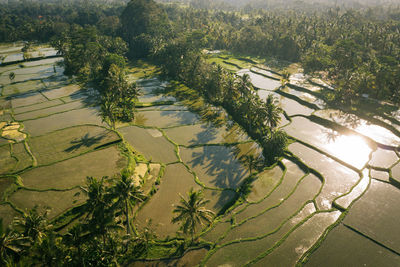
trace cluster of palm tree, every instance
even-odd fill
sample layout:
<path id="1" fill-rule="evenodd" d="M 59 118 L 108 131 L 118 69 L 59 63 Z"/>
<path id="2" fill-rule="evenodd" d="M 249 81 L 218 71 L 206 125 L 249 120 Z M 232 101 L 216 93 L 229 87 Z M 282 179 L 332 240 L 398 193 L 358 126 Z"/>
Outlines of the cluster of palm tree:
<path id="1" fill-rule="evenodd" d="M 70 31 L 65 32 L 53 40 L 53 44 L 64 58 L 65 73 L 69 75 L 76 75 L 80 81 L 87 84 L 92 82 L 100 93 L 100 113 L 104 121 L 108 121 L 112 128 L 115 128 L 116 121 L 131 121 L 134 119 L 135 103 L 139 94 L 139 90 L 135 83 L 128 83 L 126 76 L 126 59 L 124 55 L 128 51 L 127 45 L 121 38 L 101 35 L 95 27 L 90 27 L 82 28 L 78 27 Z"/>
<path id="2" fill-rule="evenodd" d="M 286 134 L 277 128 L 281 119 L 283 111 L 275 102 L 273 95 L 269 95 L 265 101 L 262 101 L 256 92 L 251 83 L 249 75 L 238 76 L 225 70 L 219 65 L 207 63 L 202 57 L 199 51 L 199 47 L 193 40 L 193 34 L 182 38 L 173 40 L 157 55 L 157 59 L 161 67 L 163 74 L 170 78 L 181 81 L 190 87 L 199 91 L 212 105 L 221 106 L 231 115 L 234 120 L 246 130 L 250 137 L 258 141 L 263 148 L 264 156 L 267 164 L 273 164 L 277 158 L 281 157 L 287 145 L 287 141 Z"/>
<path id="3" fill-rule="evenodd" d="M 282 10 L 278 12 L 264 10 L 260 9 L 237 12 L 184 8 L 180 8 L 176 6 L 167 6 L 166 10 L 173 24 L 176 31 L 188 32 L 188 29 L 202 32 L 203 47 L 214 49 L 223 49 L 243 54 L 264 57 L 272 57 L 292 62 L 300 62 L 307 73 L 315 73 L 324 75 L 331 79 L 337 89 L 336 100 L 347 102 L 350 98 L 354 100 L 361 94 L 369 94 L 375 98 L 389 100 L 398 103 L 400 99 L 400 92 L 398 86 L 400 74 L 400 36 L 399 7 L 384 8 L 363 10 L 329 9 L 315 13 L 302 12 L 298 10 Z"/>
<path id="4" fill-rule="evenodd" d="M 136 186 L 129 172 L 123 171 L 119 178 L 113 178 L 103 177 L 99 179 L 92 177 L 87 177 L 87 184 L 81 189 L 88 199 L 80 208 L 78 217 L 65 233 L 60 233 L 47 217 L 48 210 L 40 211 L 37 206 L 20 216 L 15 218 L 12 224 L 4 228 L 0 218 L 0 265 L 5 266 L 23 266 L 27 265 L 56 266 L 118 266 L 129 262 L 137 258 L 146 257 L 152 245 L 162 245 L 162 240 L 155 242 L 157 236 L 150 225 L 139 231 L 132 223 L 133 207 L 144 201 L 146 198 L 139 186 Z M 202 192 L 192 190 L 188 194 L 188 201 L 182 195 L 180 202 L 172 212 L 177 215 L 172 219 L 172 223 L 180 223 L 183 234 L 190 236 L 192 246 L 199 228 L 211 222 L 214 217 L 214 213 L 204 207 L 209 202 L 204 199 Z M 172 245 L 167 240 L 168 246 Z"/>
<path id="5" fill-rule="evenodd" d="M 98 179 L 88 176 L 86 186 L 82 187 L 82 192 L 87 196 L 87 202 L 80 207 L 79 219 L 68 230 L 65 234 L 57 232 L 55 226 L 51 224 L 47 217 L 47 211 L 40 212 L 37 206 L 20 217 L 16 217 L 11 225 L 6 228 L 0 227 L 0 265 L 7 266 L 17 262 L 22 265 L 27 264 L 36 264 L 48 266 L 59 266 L 63 265 L 76 266 L 107 266 L 124 262 L 126 252 L 141 251 L 148 241 L 147 234 L 139 233 L 132 225 L 131 220 L 132 208 L 146 198 L 139 186 L 135 186 L 130 172 L 123 171 L 119 178 L 104 178 Z"/>

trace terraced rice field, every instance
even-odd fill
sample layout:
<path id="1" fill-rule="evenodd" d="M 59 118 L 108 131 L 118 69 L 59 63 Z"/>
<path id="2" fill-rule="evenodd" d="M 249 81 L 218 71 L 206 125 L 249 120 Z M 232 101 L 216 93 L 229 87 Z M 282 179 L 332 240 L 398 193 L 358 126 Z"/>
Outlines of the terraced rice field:
<path id="1" fill-rule="evenodd" d="M 97 107 L 93 105 L 94 97 L 88 98 L 93 95 L 93 90 L 82 88 L 74 82 L 74 78 L 63 76 L 63 68 L 56 63 L 62 61 L 62 57 L 38 58 L 34 61 L 12 64 L 11 59 L 20 61 L 19 54 L 20 48 L 13 49 L 8 48 L 6 61 L 8 65 L 0 68 L 0 135 L 0 192 L 1 196 L 0 215 L 8 225 L 14 217 L 37 205 L 41 209 L 50 209 L 49 218 L 54 219 L 85 202 L 85 196 L 79 187 L 85 185 L 87 175 L 98 177 L 107 176 L 111 177 L 117 174 L 127 166 L 127 160 L 120 147 L 121 141 L 120 135 L 108 127 L 97 114 Z M 45 56 L 55 56 L 56 50 L 46 47 L 37 47 L 38 51 Z M 15 72 L 14 80 L 9 79 L 9 72 Z M 69 223 L 65 221 L 61 225 Z"/>
<path id="2" fill-rule="evenodd" d="M 3 89 L 17 84 L 3 77 L 12 66 L 0 67 L 3 94 L 0 100 L 2 127 L 13 126 L 11 134 L 0 139 L 0 191 L 1 195 L 0 214 L 9 223 L 12 217 L 37 204 L 51 209 L 51 219 L 84 202 L 83 194 L 76 194 L 87 176 L 112 176 L 131 163 L 126 157 L 127 149 L 133 151 L 135 158 L 135 180 L 148 194 L 155 189 L 154 195 L 135 212 L 135 222 L 140 229 L 151 222 L 160 238 L 175 237 L 178 226 L 171 223 L 172 211 L 182 195 L 186 194 L 191 188 L 202 189 L 209 202 L 207 207 L 218 215 L 215 221 L 200 232 L 200 239 L 207 242 L 209 246 L 188 252 L 181 258 L 167 261 L 137 262 L 132 266 L 165 266 L 169 264 L 181 266 L 205 265 L 209 266 L 293 266 L 297 264 L 309 266 L 360 266 L 368 264 L 375 266 L 397 266 L 400 261 L 400 234 L 398 226 L 400 219 L 400 171 L 399 136 L 400 120 L 391 113 L 377 113 L 372 122 L 361 115 L 326 108 L 317 95 L 323 88 L 312 84 L 303 76 L 294 74 L 287 88 L 280 88 L 279 76 L 263 67 L 236 58 L 229 64 L 229 58 L 220 58 L 222 62 L 240 75 L 248 72 L 260 96 L 264 100 L 270 93 L 275 95 L 286 114 L 280 125 L 293 139 L 288 155 L 271 168 L 262 168 L 257 172 L 249 167 L 246 155 L 260 156 L 261 152 L 257 144 L 221 110 L 212 107 L 206 112 L 189 111 L 200 110 L 201 100 L 178 99 L 164 92 L 166 84 L 155 78 L 141 78 L 152 70 L 131 71 L 131 80 L 137 80 L 143 92 L 140 101 L 154 106 L 138 108 L 134 122 L 117 125 L 116 131 L 111 130 L 97 114 L 93 93 L 88 89 L 79 89 L 72 80 L 57 73 L 50 77 L 33 74 L 32 79 L 41 79 L 40 85 L 27 86 L 28 77 L 23 77 L 22 89 Z M 232 206 L 232 201 L 238 198 L 238 189 L 250 175 L 254 177 L 250 194 L 242 201 Z M 43 59 L 25 68 L 39 70 L 40 61 L 50 69 L 53 61 Z"/>

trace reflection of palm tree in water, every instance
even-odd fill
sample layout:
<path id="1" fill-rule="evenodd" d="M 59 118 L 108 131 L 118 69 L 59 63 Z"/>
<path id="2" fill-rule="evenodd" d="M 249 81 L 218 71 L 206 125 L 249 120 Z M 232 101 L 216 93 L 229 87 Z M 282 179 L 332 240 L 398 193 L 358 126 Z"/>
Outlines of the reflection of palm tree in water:
<path id="1" fill-rule="evenodd" d="M 330 119 L 334 122 L 342 125 L 349 128 L 354 129 L 360 126 L 361 125 L 361 121 L 357 116 L 353 114 L 349 114 L 342 111 L 337 111 L 339 112 L 331 113 L 329 115 Z"/>
<path id="2" fill-rule="evenodd" d="M 328 143 L 332 143 L 336 141 L 336 140 L 339 136 L 340 134 L 336 131 L 332 129 L 328 129 L 326 130 L 322 130 L 322 131 L 326 136 L 327 141 Z"/>

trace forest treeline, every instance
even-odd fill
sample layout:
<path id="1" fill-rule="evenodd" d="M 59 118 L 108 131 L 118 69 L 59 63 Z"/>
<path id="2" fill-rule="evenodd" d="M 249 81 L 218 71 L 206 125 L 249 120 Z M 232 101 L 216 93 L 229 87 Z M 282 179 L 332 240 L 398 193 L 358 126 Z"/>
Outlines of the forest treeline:
<path id="1" fill-rule="evenodd" d="M 367 94 L 371 97 L 398 103 L 400 99 L 399 85 L 400 80 L 400 8 L 397 6 L 356 9 L 327 8 L 323 11 L 311 13 L 292 10 L 289 5 L 288 10 L 270 11 L 262 9 L 249 9 L 246 13 L 243 9 L 240 12 L 191 8 L 173 4 L 159 5 L 152 1 L 143 1 L 142 6 L 146 7 L 146 13 L 136 10 L 137 14 L 132 10 L 130 15 L 143 22 L 136 32 L 130 32 L 121 22 L 127 14 L 122 3 L 110 5 L 93 2 L 74 2 L 66 4 L 25 2 L 18 5 L 0 5 L 0 42 L 20 40 L 34 40 L 46 41 L 65 32 L 76 26 L 95 25 L 101 34 L 111 36 L 122 36 L 131 46 L 129 56 L 132 58 L 152 56 L 166 45 L 182 35 L 198 34 L 202 36 L 199 45 L 204 48 L 213 49 L 223 49 L 237 53 L 265 58 L 272 57 L 291 62 L 300 62 L 306 73 L 322 76 L 330 81 L 336 89 L 335 98 L 347 105 L 363 94 Z"/>
<path id="2" fill-rule="evenodd" d="M 379 13 L 371 10 L 366 11 L 329 9 L 325 12 L 317 13 L 311 15 L 291 10 L 281 13 L 271 12 L 260 10 L 245 14 L 241 13 L 180 8 L 169 6 L 166 11 L 175 28 L 182 33 L 197 30 L 203 34 L 203 46 L 212 49 L 223 49 L 237 53 L 261 57 L 275 57 L 281 60 L 301 63 L 306 73 L 321 75 L 332 82 L 336 90 L 336 98 L 346 104 L 355 99 L 362 94 L 368 94 L 374 98 L 389 100 L 399 104 L 400 98 L 399 84 L 400 74 L 400 19 L 399 15 L 386 19 L 377 19 Z"/>

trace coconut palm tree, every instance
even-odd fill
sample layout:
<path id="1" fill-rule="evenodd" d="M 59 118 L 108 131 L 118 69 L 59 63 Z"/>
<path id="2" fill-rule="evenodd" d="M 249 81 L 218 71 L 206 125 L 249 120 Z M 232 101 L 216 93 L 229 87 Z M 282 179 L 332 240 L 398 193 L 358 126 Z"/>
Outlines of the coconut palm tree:
<path id="1" fill-rule="evenodd" d="M 29 247 L 28 238 L 21 235 L 17 232 L 9 227 L 5 228 L 3 228 L 3 220 L 4 219 L 0 218 L 0 265 L 2 264 L 6 265 L 7 263 L 7 259 L 8 259 L 14 255 L 17 255 L 23 251 L 24 249 Z"/>
<path id="2" fill-rule="evenodd" d="M 291 74 L 290 73 L 289 71 L 284 71 L 282 72 L 281 81 L 280 79 L 282 87 L 285 87 L 288 82 L 289 84 Z"/>
<path id="3" fill-rule="evenodd" d="M 30 210 L 21 217 L 14 220 L 14 226 L 18 229 L 19 227 L 22 231 L 23 236 L 30 238 L 32 243 L 37 242 L 39 245 L 46 236 L 46 233 L 48 229 L 47 218 L 48 209 L 42 213 L 38 212 L 38 207 L 36 206 Z"/>
<path id="4" fill-rule="evenodd" d="M 176 208 L 172 211 L 178 215 L 172 219 L 172 223 L 181 223 L 181 229 L 185 234 L 190 233 L 193 243 L 194 236 L 196 232 L 198 225 L 204 225 L 204 223 L 210 223 L 213 217 L 214 213 L 204 207 L 209 201 L 204 199 L 202 191 L 193 191 L 193 187 L 188 194 L 188 201 L 181 195 L 180 205 L 176 206 Z"/>
<path id="5" fill-rule="evenodd" d="M 238 87 L 237 87 L 241 93 L 242 96 L 246 96 L 250 93 L 252 89 L 252 85 L 251 80 L 249 74 L 246 73 L 245 75 L 244 73 L 238 81 Z"/>
<path id="6" fill-rule="evenodd" d="M 124 207 L 124 211 L 126 220 L 126 226 L 127 234 L 130 234 L 131 227 L 130 224 L 130 219 L 129 215 L 132 207 L 146 198 L 139 186 L 136 186 L 132 178 L 131 179 L 131 174 L 127 171 L 123 171 L 120 179 L 118 179 L 114 187 L 114 191 L 113 193 L 116 197 L 119 204 Z"/>
<path id="7" fill-rule="evenodd" d="M 11 82 L 15 79 L 15 75 L 16 76 L 14 72 L 10 72 L 9 75 L 10 82 Z"/>
<path id="8" fill-rule="evenodd" d="M 113 194 L 107 190 L 106 182 L 108 177 L 103 177 L 99 180 L 93 177 L 87 177 L 87 181 L 86 186 L 82 188 L 83 192 L 87 195 L 88 199 L 85 206 L 85 210 L 87 214 L 85 218 L 86 223 L 83 228 L 88 231 L 91 235 L 96 236 L 101 236 L 103 241 L 103 246 L 107 245 L 106 244 L 106 238 L 110 231 L 116 229 L 122 228 L 116 223 L 115 216 L 115 206 L 113 200 Z"/>
<path id="9" fill-rule="evenodd" d="M 278 126 L 281 119 L 280 114 L 281 116 L 282 110 L 282 109 L 275 104 L 276 100 L 272 94 L 269 94 L 265 101 L 263 109 L 264 115 L 265 113 L 265 121 L 266 125 L 270 127 L 272 129 Z"/>

